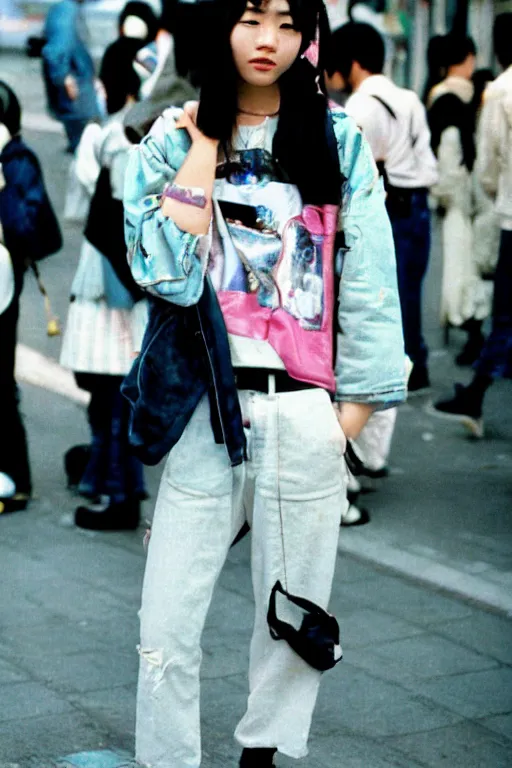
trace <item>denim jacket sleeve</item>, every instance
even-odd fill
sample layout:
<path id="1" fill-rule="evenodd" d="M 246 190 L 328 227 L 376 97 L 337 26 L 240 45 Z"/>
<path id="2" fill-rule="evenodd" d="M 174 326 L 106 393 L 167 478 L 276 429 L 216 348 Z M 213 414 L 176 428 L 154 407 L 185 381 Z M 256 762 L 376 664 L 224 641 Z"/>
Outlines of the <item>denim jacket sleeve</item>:
<path id="1" fill-rule="evenodd" d="M 151 293 L 157 293 L 151 286 L 181 280 L 183 275 L 187 273 L 187 264 L 191 264 L 194 259 L 200 259 L 204 278 L 212 235 L 196 236 L 181 230 L 172 219 L 163 215 L 160 206 L 160 198 L 166 183 L 173 182 L 190 148 L 190 140 L 186 131 L 177 129 L 175 125 L 176 109 L 168 109 L 155 123 L 149 133 L 138 146 L 132 148 L 125 177 L 124 188 L 125 234 L 129 260 L 135 281 Z M 157 292 L 160 297 L 172 303 L 187 305 L 189 303 L 172 292 L 167 293 Z"/>
<path id="2" fill-rule="evenodd" d="M 395 252 L 391 227 L 385 207 L 384 190 L 368 144 L 353 120 L 340 109 L 333 112 L 334 128 L 338 144 L 341 171 L 345 180 L 342 192 L 341 225 L 345 238 L 344 246 L 338 256 L 338 264 L 341 271 L 339 302 L 337 356 L 335 368 L 337 400 L 371 404 L 380 409 L 395 406 L 406 399 L 406 365 L 397 279 Z"/>

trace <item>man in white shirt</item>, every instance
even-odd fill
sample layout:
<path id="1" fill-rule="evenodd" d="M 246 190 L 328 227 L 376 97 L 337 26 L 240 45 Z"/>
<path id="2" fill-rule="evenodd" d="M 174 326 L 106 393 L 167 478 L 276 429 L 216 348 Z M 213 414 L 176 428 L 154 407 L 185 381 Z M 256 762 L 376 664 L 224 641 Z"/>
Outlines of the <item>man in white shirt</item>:
<path id="1" fill-rule="evenodd" d="M 422 286 L 428 265 L 430 246 L 430 213 L 427 200 L 429 188 L 437 181 L 436 160 L 430 147 L 430 134 L 423 105 L 414 92 L 398 87 L 384 75 L 385 45 L 380 33 L 370 24 L 351 22 L 333 32 L 328 87 L 333 91 L 347 90 L 350 94 L 345 106 L 346 111 L 353 116 L 369 141 L 375 160 L 384 178 L 388 193 L 387 205 L 394 236 L 406 351 L 413 364 L 409 385 L 409 393 L 425 390 L 430 385 L 427 365 L 428 351 L 422 332 L 421 314 L 422 300 Z"/>

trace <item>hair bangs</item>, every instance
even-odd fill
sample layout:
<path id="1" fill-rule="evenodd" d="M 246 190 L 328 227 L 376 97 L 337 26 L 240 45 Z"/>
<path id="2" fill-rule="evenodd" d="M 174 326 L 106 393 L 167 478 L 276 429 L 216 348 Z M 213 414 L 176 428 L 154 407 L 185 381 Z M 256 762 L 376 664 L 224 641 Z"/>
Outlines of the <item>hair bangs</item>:
<path id="1" fill-rule="evenodd" d="M 287 0 L 292 18 L 295 26 L 302 36 L 302 52 L 306 49 L 315 38 L 317 25 L 318 13 L 318 4 L 313 0 Z M 225 8 L 228 34 L 230 34 L 232 29 L 242 16 L 247 9 L 249 3 L 258 9 L 264 8 L 271 0 L 221 0 Z"/>

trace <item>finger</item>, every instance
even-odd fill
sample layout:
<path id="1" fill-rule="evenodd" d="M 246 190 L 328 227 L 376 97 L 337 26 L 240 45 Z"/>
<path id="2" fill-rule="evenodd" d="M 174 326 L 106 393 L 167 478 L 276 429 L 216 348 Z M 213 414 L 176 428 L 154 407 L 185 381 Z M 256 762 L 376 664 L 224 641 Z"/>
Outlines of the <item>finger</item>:
<path id="1" fill-rule="evenodd" d="M 183 112 L 181 116 L 176 120 L 176 127 L 179 128 L 184 128 L 188 129 L 192 122 L 189 116 L 184 112 Z"/>
<path id="2" fill-rule="evenodd" d="M 184 108 L 184 112 L 191 120 L 195 124 L 197 119 L 198 105 L 198 101 L 190 101 L 185 103 Z"/>

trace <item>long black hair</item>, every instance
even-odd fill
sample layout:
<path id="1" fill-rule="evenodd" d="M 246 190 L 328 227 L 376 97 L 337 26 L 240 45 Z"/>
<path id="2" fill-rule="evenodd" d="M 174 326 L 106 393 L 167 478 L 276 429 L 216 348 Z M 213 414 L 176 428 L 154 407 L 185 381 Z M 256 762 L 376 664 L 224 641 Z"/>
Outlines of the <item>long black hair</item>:
<path id="1" fill-rule="evenodd" d="M 334 164 L 327 137 L 329 115 L 323 75 L 328 42 L 329 28 L 323 0 L 288 0 L 295 26 L 302 35 L 301 49 L 295 62 L 279 81 L 281 96 L 279 120 L 273 146 L 273 154 L 288 177 L 298 188 L 305 203 L 320 205 L 328 203 L 339 204 L 341 195 L 341 175 L 338 161 Z M 197 126 L 208 136 L 219 140 L 223 146 L 229 146 L 236 123 L 238 107 L 238 75 L 234 61 L 230 41 L 232 30 L 246 10 L 248 0 L 215 0 L 215 29 L 211 30 L 210 39 L 214 41 L 214 51 L 205 58 L 209 65 L 201 75 L 201 92 Z M 320 36 L 318 68 L 302 56 L 317 36 L 317 28 Z M 256 7 L 266 0 L 251 0 Z"/>

